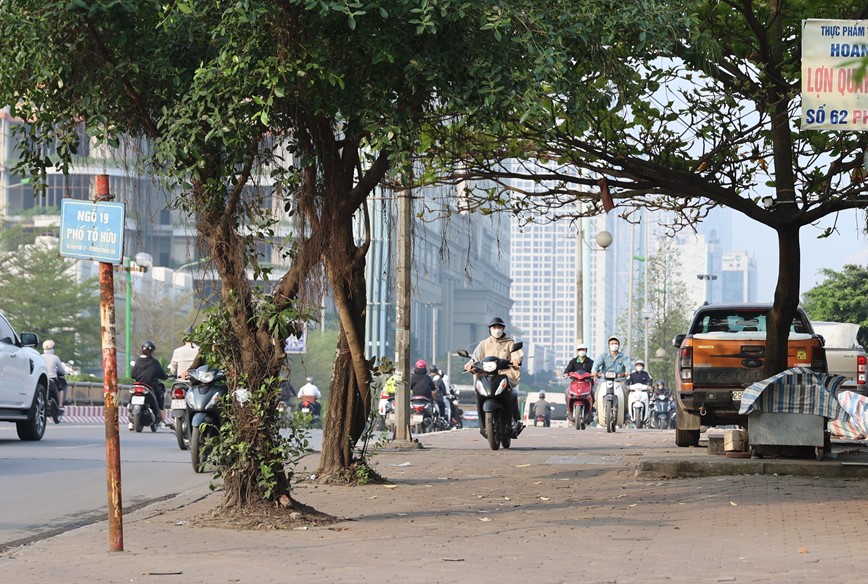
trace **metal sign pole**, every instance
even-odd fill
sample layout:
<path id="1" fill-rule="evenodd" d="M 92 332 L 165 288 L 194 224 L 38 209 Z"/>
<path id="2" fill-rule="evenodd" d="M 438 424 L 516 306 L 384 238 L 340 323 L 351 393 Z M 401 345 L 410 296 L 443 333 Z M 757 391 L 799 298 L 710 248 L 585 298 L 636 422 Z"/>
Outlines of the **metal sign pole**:
<path id="1" fill-rule="evenodd" d="M 109 551 L 123 551 L 123 515 L 122 508 L 119 421 L 117 394 L 118 389 L 117 372 L 115 307 L 114 293 L 113 263 L 99 262 L 101 331 L 103 359 L 106 453 L 107 476 Z M 98 175 L 96 179 L 95 198 L 96 202 L 109 201 L 113 198 L 109 191 L 108 175 Z"/>

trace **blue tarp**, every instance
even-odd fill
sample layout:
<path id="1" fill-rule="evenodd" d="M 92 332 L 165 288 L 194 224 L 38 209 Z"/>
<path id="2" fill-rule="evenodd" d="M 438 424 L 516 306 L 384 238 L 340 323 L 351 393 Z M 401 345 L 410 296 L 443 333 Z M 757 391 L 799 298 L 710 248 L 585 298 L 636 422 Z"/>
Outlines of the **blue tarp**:
<path id="1" fill-rule="evenodd" d="M 805 367 L 794 367 L 769 378 L 754 383 L 746 388 L 742 397 L 739 414 L 748 414 L 754 411 L 789 413 L 811 414 L 844 421 L 849 417 L 836 398 L 837 389 L 847 379 L 838 375 L 817 372 Z"/>

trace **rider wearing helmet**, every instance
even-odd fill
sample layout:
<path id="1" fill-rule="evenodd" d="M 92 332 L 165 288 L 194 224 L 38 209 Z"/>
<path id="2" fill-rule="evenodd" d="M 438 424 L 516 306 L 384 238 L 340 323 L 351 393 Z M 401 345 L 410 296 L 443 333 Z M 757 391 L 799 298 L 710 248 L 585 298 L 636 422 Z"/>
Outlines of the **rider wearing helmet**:
<path id="1" fill-rule="evenodd" d="M 149 402 L 157 420 L 163 420 L 164 427 L 174 427 L 172 420 L 166 417 L 164 411 L 164 402 L 165 388 L 161 381 L 169 377 L 157 359 L 153 357 L 156 347 L 154 341 L 145 341 L 141 348 L 142 353 L 136 360 L 131 371 L 132 378 L 137 382 L 148 386 L 151 390 Z M 134 429 L 131 420 L 128 426 L 130 430 Z"/>
<path id="2" fill-rule="evenodd" d="M 634 371 L 630 373 L 627 382 L 628 385 L 637 384 L 652 385 L 652 378 L 647 370 L 645 370 L 645 364 L 643 359 L 637 359 L 634 364 Z"/>
<path id="3" fill-rule="evenodd" d="M 612 371 L 621 376 L 626 377 L 627 373 L 631 369 L 629 356 L 621 352 L 621 344 L 620 339 L 616 336 L 610 336 L 608 340 L 608 350 L 598 357 L 593 368 L 593 372 L 599 377 L 606 372 Z"/>
<path id="4" fill-rule="evenodd" d="M 545 391 L 540 391 L 538 396 L 539 398 L 534 404 L 534 419 L 542 417 L 544 420 L 544 427 L 550 427 L 550 419 L 552 408 L 551 404 L 545 398 L 546 394 Z"/>
<path id="5" fill-rule="evenodd" d="M 489 356 L 494 356 L 511 361 L 512 365 L 510 369 L 502 371 L 509 383 L 512 393 L 512 412 L 514 437 L 523 428 L 518 407 L 516 387 L 520 381 L 520 367 L 524 354 L 522 350 L 511 352 L 515 339 L 505 334 L 505 323 L 501 317 L 493 317 L 488 326 L 490 336 L 479 343 L 471 356 L 471 361 L 464 367 L 468 372 L 473 362 L 477 362 Z M 480 424 L 480 433 L 486 437 L 486 429 L 484 425 L 484 417 L 482 409 L 483 399 L 477 392 L 477 408 Z"/>
<path id="6" fill-rule="evenodd" d="M 580 373 L 583 372 L 591 373 L 593 369 L 594 360 L 587 356 L 587 346 L 583 343 L 579 343 L 576 350 L 576 357 L 570 360 L 564 370 L 563 377 L 568 377 L 569 373 L 574 372 Z"/>
<path id="7" fill-rule="evenodd" d="M 411 396 L 422 396 L 434 401 L 435 397 L 436 387 L 433 380 L 428 374 L 427 363 L 420 358 L 416 363 L 413 371 L 410 377 L 410 382 Z"/>

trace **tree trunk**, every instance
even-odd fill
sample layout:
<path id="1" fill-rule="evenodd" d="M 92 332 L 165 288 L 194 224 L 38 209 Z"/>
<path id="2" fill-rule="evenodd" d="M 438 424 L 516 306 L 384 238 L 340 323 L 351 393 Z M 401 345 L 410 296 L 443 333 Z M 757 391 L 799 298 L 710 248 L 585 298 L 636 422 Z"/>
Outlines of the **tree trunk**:
<path id="1" fill-rule="evenodd" d="M 800 272 L 800 253 L 799 230 L 797 226 L 788 225 L 777 229 L 779 248 L 779 270 L 775 293 L 774 306 L 769 314 L 767 325 L 766 354 L 764 369 L 764 377 L 770 377 L 788 368 L 788 341 L 790 326 L 796 313 L 799 302 Z"/>
<path id="2" fill-rule="evenodd" d="M 370 375 L 365 356 L 364 338 L 366 309 L 365 260 L 364 253 L 367 246 L 357 247 L 354 242 L 352 221 L 348 215 L 340 234 L 335 236 L 341 240 L 324 253 L 324 261 L 333 292 L 341 327 L 333 373 L 329 389 L 329 400 L 324 427 L 321 466 L 318 473 L 324 482 L 347 482 L 353 480 L 354 446 L 363 432 L 366 419 L 371 405 L 369 385 Z"/>

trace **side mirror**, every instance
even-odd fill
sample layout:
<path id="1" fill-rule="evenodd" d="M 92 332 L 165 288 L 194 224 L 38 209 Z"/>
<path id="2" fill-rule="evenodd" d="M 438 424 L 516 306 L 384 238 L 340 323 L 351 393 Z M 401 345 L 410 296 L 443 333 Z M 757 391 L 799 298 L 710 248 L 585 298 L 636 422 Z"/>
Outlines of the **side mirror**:
<path id="1" fill-rule="evenodd" d="M 513 346 L 511 352 L 515 352 L 521 350 L 523 347 L 523 342 L 517 342 L 513 344 Z"/>
<path id="2" fill-rule="evenodd" d="M 680 349 L 681 345 L 686 337 L 686 334 L 679 334 L 674 337 L 673 342 L 673 346 Z"/>
<path id="3" fill-rule="evenodd" d="M 470 358 L 470 355 L 467 350 L 463 349 L 461 349 L 457 351 L 457 353 L 458 355 L 465 358 Z"/>
<path id="4" fill-rule="evenodd" d="M 37 347 L 39 343 L 37 335 L 34 333 L 21 333 L 20 339 L 22 346 L 27 347 Z"/>

